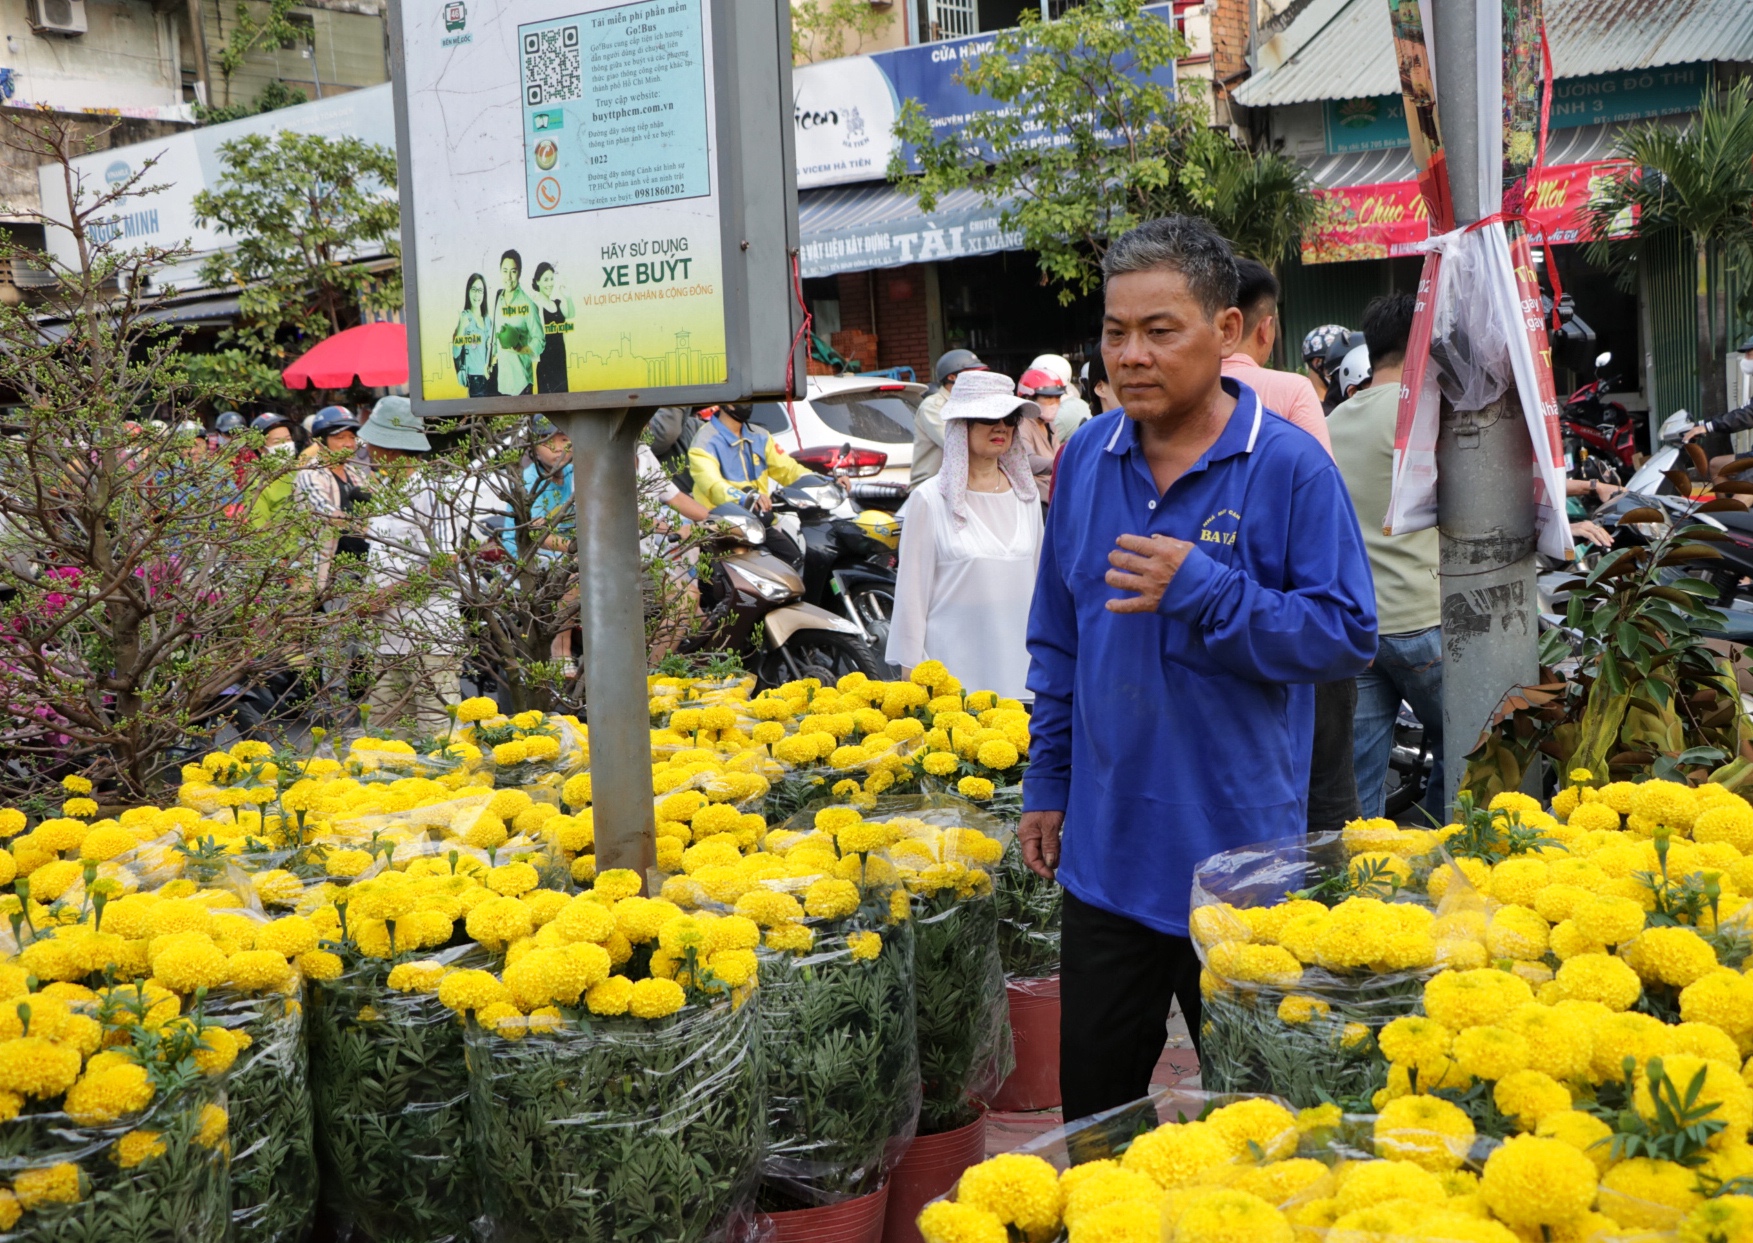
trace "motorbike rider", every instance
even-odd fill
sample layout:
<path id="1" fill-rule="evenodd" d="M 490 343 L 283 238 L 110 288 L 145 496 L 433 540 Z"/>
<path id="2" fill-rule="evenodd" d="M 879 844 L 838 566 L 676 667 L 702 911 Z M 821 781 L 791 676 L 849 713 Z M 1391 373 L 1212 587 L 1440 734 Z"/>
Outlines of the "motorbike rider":
<path id="1" fill-rule="evenodd" d="M 1326 413 L 1330 413 L 1344 396 L 1330 392 L 1332 368 L 1329 364 L 1329 351 L 1335 346 L 1348 342 L 1353 334 L 1341 324 L 1328 324 L 1317 327 L 1304 335 L 1301 348 L 1306 373 L 1320 396 Z"/>
<path id="2" fill-rule="evenodd" d="M 934 379 L 938 387 L 924 398 L 915 414 L 915 430 L 909 486 L 915 489 L 941 471 L 943 456 L 943 420 L 941 412 L 954 387 L 956 376 L 965 371 L 988 370 L 986 366 L 972 350 L 953 349 L 940 356 L 934 368 Z"/>
<path id="3" fill-rule="evenodd" d="M 751 422 L 752 406 L 749 402 L 721 405 L 694 439 L 687 456 L 697 501 L 709 508 L 728 502 L 747 504 L 766 512 L 772 507 L 763 482 L 763 476 L 781 485 L 792 483 L 811 472 L 789 456 L 767 430 Z"/>
<path id="4" fill-rule="evenodd" d="M 1731 410 L 1720 418 L 1701 421 L 1688 430 L 1683 437 L 1683 444 L 1706 434 L 1731 433 L 1753 430 L 1753 402 Z M 1736 352 L 1742 355 L 1739 361 L 1739 373 L 1743 376 L 1753 376 L 1753 336 L 1749 336 L 1736 347 Z"/>
<path id="5" fill-rule="evenodd" d="M 315 581 L 319 591 L 326 585 L 337 554 L 347 554 L 363 561 L 368 546 L 350 512 L 370 500 L 370 467 L 356 459 L 359 423 L 342 407 L 328 407 L 319 412 L 311 427 L 314 454 L 307 458 L 297 476 L 295 490 L 300 503 L 325 522 L 326 528 L 315 566 Z"/>

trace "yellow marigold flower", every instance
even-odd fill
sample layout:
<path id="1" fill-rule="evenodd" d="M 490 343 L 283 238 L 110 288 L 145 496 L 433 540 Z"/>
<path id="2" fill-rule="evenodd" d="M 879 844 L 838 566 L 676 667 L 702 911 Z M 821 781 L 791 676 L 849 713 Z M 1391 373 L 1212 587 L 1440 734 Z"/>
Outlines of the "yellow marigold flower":
<path id="1" fill-rule="evenodd" d="M 960 779 L 957 784 L 957 791 L 964 797 L 977 801 L 988 801 L 994 796 L 995 790 L 993 782 L 986 778 L 974 776 L 967 776 Z"/>
<path id="2" fill-rule="evenodd" d="M 768 929 L 764 935 L 763 942 L 768 949 L 800 954 L 809 952 L 813 945 L 814 935 L 812 929 L 801 923 L 775 925 Z"/>
<path id="3" fill-rule="evenodd" d="M 1496 1026 L 1481 1025 L 1469 1028 L 1456 1035 L 1452 1048 L 1452 1056 L 1464 1072 L 1477 1078 L 1493 1081 L 1500 1080 L 1526 1068 L 1530 1059 L 1527 1041 L 1520 1035 Z"/>
<path id="4" fill-rule="evenodd" d="M 1290 987 L 1301 981 L 1303 967 L 1289 951 L 1275 945 L 1257 945 L 1241 942 L 1226 942 L 1212 947 L 1209 953 L 1210 971 L 1221 979 L 1234 982 L 1267 984 L 1279 987 Z"/>
<path id="5" fill-rule="evenodd" d="M 597 876 L 593 885 L 593 891 L 611 902 L 617 902 L 640 893 L 643 883 L 638 874 L 630 869 L 611 869 Z"/>
<path id="6" fill-rule="evenodd" d="M 1460 1107 L 1438 1097 L 1413 1095 L 1390 1101 L 1380 1112 L 1374 1125 L 1374 1138 L 1378 1155 L 1415 1164 L 1436 1173 L 1459 1168 L 1477 1136 L 1472 1121 Z"/>
<path id="7" fill-rule="evenodd" d="M 1528 1046 L 1530 1067 L 1560 1081 L 1575 1081 L 1587 1078 L 1593 1050 L 1592 1020 L 1571 1009 L 1572 1002 L 1563 1007 L 1545 1005 L 1535 1002 L 1519 1007 L 1504 1023 L 1505 1028 L 1523 1037 Z"/>
<path id="8" fill-rule="evenodd" d="M 510 993 L 503 983 L 489 972 L 475 969 L 453 971 L 442 977 L 437 993 L 440 1003 L 457 1012 L 478 1011 L 492 1005 L 509 1001 Z"/>
<path id="9" fill-rule="evenodd" d="M 725 949 L 712 952 L 707 962 L 708 968 L 725 984 L 733 988 L 738 988 L 752 982 L 757 974 L 758 960 L 752 949 Z"/>
<path id="10" fill-rule="evenodd" d="M 190 939 L 171 946 L 153 957 L 153 974 L 164 986 L 180 993 L 190 993 L 201 988 L 214 989 L 227 980 L 229 960 L 211 942 Z"/>
<path id="11" fill-rule="evenodd" d="M 947 777 L 956 771 L 960 763 L 959 759 L 953 752 L 941 751 L 934 751 L 926 754 L 920 762 L 923 769 L 932 776 Z"/>
<path id="12" fill-rule="evenodd" d="M 1504 905 L 1496 911 L 1487 930 L 1486 945 L 1491 957 L 1525 961 L 1537 961 L 1548 951 L 1550 926 L 1534 910 L 1518 905 Z"/>
<path id="13" fill-rule="evenodd" d="M 1666 1050 L 1668 1028 L 1653 1016 L 1630 1011 L 1609 1016 L 1594 1024 L 1590 1074 L 1598 1081 L 1622 1082 L 1624 1060 L 1628 1055 L 1640 1066 L 1650 1057 L 1659 1056 Z"/>
<path id="14" fill-rule="evenodd" d="M 924 1243 L 1008 1243 L 1010 1235 L 1002 1221 L 993 1213 L 954 1201 L 941 1200 L 929 1203 L 917 1218 L 917 1228 Z"/>
<path id="15" fill-rule="evenodd" d="M 516 862 L 491 868 L 485 880 L 486 887 L 503 896 L 517 897 L 535 889 L 540 882 L 540 875 L 532 865 L 526 862 Z"/>
<path id="16" fill-rule="evenodd" d="M 847 946 L 852 958 L 856 960 L 874 960 L 880 955 L 882 947 L 882 938 L 879 932 L 871 931 L 862 931 L 849 934 L 847 938 Z"/>
<path id="17" fill-rule="evenodd" d="M 76 1164 L 64 1162 L 55 1165 L 24 1170 L 14 1177 L 12 1191 L 21 1209 L 32 1212 L 47 1203 L 77 1203 L 82 1199 L 80 1170 Z"/>
<path id="18" fill-rule="evenodd" d="M 1448 1053 L 1452 1042 L 1452 1033 L 1441 1024 L 1426 1017 L 1405 1016 L 1394 1020 L 1383 1027 L 1377 1037 L 1378 1048 L 1392 1062 L 1421 1068 L 1438 1065 Z"/>
<path id="19" fill-rule="evenodd" d="M 1071 1167 L 1060 1176 L 1060 1189 L 1064 1202 L 1062 1217 L 1067 1228 L 1077 1230 L 1085 1217 L 1107 1205 L 1129 1201 L 1157 1206 L 1163 1201 L 1163 1192 L 1152 1179 L 1138 1172 L 1124 1169 L 1111 1160 L 1099 1160 Z"/>
<path id="20" fill-rule="evenodd" d="M 1008 769 L 1014 766 L 1020 758 L 1016 747 L 1008 741 L 995 739 L 981 743 L 977 750 L 976 757 L 979 763 L 988 768 L 1002 770 Z"/>
<path id="21" fill-rule="evenodd" d="M 1172 1190 L 1188 1184 L 1207 1171 L 1231 1163 L 1232 1155 L 1228 1144 L 1205 1123 L 1192 1122 L 1183 1124 L 1165 1124 L 1137 1138 L 1122 1157 L 1122 1167 L 1145 1174 L 1166 1190 Z"/>
<path id="22" fill-rule="evenodd" d="M 263 949 L 242 951 L 231 955 L 227 961 L 226 982 L 243 991 L 252 992 L 283 989 L 292 983 L 291 972 L 285 957 L 278 952 Z"/>
<path id="23" fill-rule="evenodd" d="M 1522 1130 L 1532 1132 L 1541 1120 L 1550 1114 L 1571 1108 L 1571 1095 L 1564 1086 L 1538 1070 L 1528 1069 L 1512 1073 L 1498 1081 L 1493 1094 L 1494 1102 L 1501 1113 L 1514 1119 Z"/>
<path id="24" fill-rule="evenodd" d="M 343 963 L 339 956 L 331 952 L 318 949 L 300 954 L 296 961 L 301 974 L 307 979 L 321 982 L 338 978 L 343 969 Z"/>
<path id="25" fill-rule="evenodd" d="M 252 886 L 265 906 L 290 906 L 296 903 L 303 893 L 303 881 L 293 873 L 279 868 L 255 875 L 251 880 Z"/>
<path id="26" fill-rule="evenodd" d="M 465 922 L 467 933 L 473 939 L 489 949 L 497 950 L 522 937 L 529 936 L 535 930 L 530 909 L 515 898 L 495 897 L 480 904 L 470 911 Z"/>
<path id="27" fill-rule="evenodd" d="M 1680 995 L 1680 1011 L 1683 1021 L 1710 1024 L 1737 1038 L 1753 1032 L 1753 981 L 1731 970 L 1707 974 L 1683 989 Z"/>
<path id="28" fill-rule="evenodd" d="M 1627 956 L 1633 968 L 1644 980 L 1666 984 L 1683 989 L 1717 969 L 1718 963 L 1712 946 L 1690 928 L 1670 926 L 1644 929 L 1630 944 Z"/>
<path id="29" fill-rule="evenodd" d="M 499 714 L 499 710 L 494 700 L 486 697 L 474 697 L 459 701 L 455 710 L 457 723 L 469 724 L 488 719 Z"/>
<path id="30" fill-rule="evenodd" d="M 1561 1141 L 1530 1136 L 1514 1136 L 1492 1153 L 1485 1163 L 1479 1193 L 1488 1207 L 1504 1222 L 1523 1229 L 1563 1226 L 1589 1212 L 1596 1195 L 1597 1172 L 1594 1164 L 1574 1147 Z"/>
<path id="31" fill-rule="evenodd" d="M 685 994 L 682 988 L 672 980 L 656 979 L 645 979 L 634 983 L 627 1004 L 628 1012 L 638 1018 L 652 1020 L 668 1016 L 681 1009 L 685 1003 Z"/>
<path id="32" fill-rule="evenodd" d="M 587 1008 L 594 1014 L 601 1016 L 613 1016 L 627 1013 L 631 1001 L 634 983 L 625 976 L 612 975 L 587 990 L 585 1001 Z"/>
<path id="33" fill-rule="evenodd" d="M 1330 1013 L 1330 1004 L 1318 998 L 1297 994 L 1289 994 L 1281 1000 L 1277 1009 L 1277 1015 L 1281 1022 L 1294 1026 L 1306 1024 L 1317 1018 L 1326 1018 Z"/>
<path id="34" fill-rule="evenodd" d="M 89 795 L 93 788 L 91 781 L 83 776 L 71 775 L 63 778 L 60 783 L 65 791 L 72 795 Z"/>
<path id="35" fill-rule="evenodd" d="M 1575 1148 L 1589 1158 L 1599 1172 L 1605 1172 L 1611 1162 L 1611 1145 L 1612 1129 L 1604 1122 L 1590 1114 L 1575 1110 L 1560 1110 L 1543 1116 L 1534 1132 L 1536 1136 L 1566 1143 Z"/>
<path id="36" fill-rule="evenodd" d="M 804 910 L 795 897 L 789 894 L 763 889 L 754 889 L 739 898 L 735 906 L 736 913 L 750 919 L 763 928 L 774 928 L 803 919 Z"/>
<path id="37" fill-rule="evenodd" d="M 329 852 L 324 859 L 325 869 L 328 875 L 341 878 L 358 877 L 372 865 L 373 857 L 368 851 L 356 849 L 342 849 Z"/>
<path id="38" fill-rule="evenodd" d="M 1411 1162 L 1392 1160 L 1357 1162 L 1343 1171 L 1336 1195 L 1337 1209 L 1343 1214 L 1397 1200 L 1413 1200 L 1428 1204 L 1441 1203 L 1446 1195 L 1436 1175 Z"/>
<path id="39" fill-rule="evenodd" d="M 1685 1022 L 1666 1028 L 1667 1054 L 1688 1054 L 1734 1067 L 1741 1062 L 1739 1047 L 1735 1039 L 1722 1030 L 1708 1024 L 1693 1022 Z"/>
<path id="40" fill-rule="evenodd" d="M 117 1165 L 124 1169 L 130 1169 L 166 1154 L 166 1144 L 160 1133 L 155 1131 L 132 1130 L 126 1133 L 116 1141 L 111 1154 Z"/>
<path id="41" fill-rule="evenodd" d="M 1526 982 L 1509 973 L 1487 968 L 1473 970 L 1441 972 L 1426 984 L 1423 997 L 1425 1011 L 1428 1016 L 1453 1031 L 1481 1025 L 1499 1024 L 1522 1005 L 1533 1000 L 1532 988 Z"/>
<path id="42" fill-rule="evenodd" d="M 1603 954 L 1588 953 L 1569 957 L 1559 968 L 1554 978 L 1564 998 L 1600 1002 L 1613 1011 L 1624 1011 L 1636 1002 L 1642 991 L 1642 985 L 1636 973 L 1619 958 Z"/>
<path id="43" fill-rule="evenodd" d="M 72 798 L 65 801 L 62 806 L 62 811 L 65 816 L 86 819 L 96 815 L 98 811 L 98 805 L 94 800 L 87 798 Z"/>
<path id="44" fill-rule="evenodd" d="M 135 1063 L 108 1065 L 85 1075 L 68 1089 L 63 1104 L 64 1111 L 77 1122 L 88 1126 L 107 1125 L 125 1115 L 140 1112 L 152 1101 L 154 1090 L 145 1068 Z"/>
<path id="45" fill-rule="evenodd" d="M 842 918 L 850 915 L 857 910 L 859 903 L 859 892 L 857 886 L 849 881 L 838 879 L 822 879 L 812 883 L 805 892 L 804 908 L 807 914 L 813 917 L 831 919 Z"/>
<path id="46" fill-rule="evenodd" d="M 1635 1229 L 1670 1230 L 1704 1199 L 1696 1171 L 1672 1162 L 1640 1157 L 1621 1161 L 1613 1165 L 1600 1180 L 1599 1210 L 1623 1227 Z"/>
<path id="47" fill-rule="evenodd" d="M 1044 1238 L 1057 1227 L 1061 1208 L 1061 1194 L 1057 1171 L 1040 1157 L 1012 1153 L 991 1158 L 964 1171 L 957 1185 L 956 1202 L 992 1212 L 1003 1224 L 1013 1225 L 1024 1234 Z"/>
<path id="48" fill-rule="evenodd" d="M 1232 1155 L 1238 1160 L 1247 1160 L 1259 1152 L 1267 1160 L 1281 1159 L 1294 1153 L 1298 1140 L 1295 1115 L 1273 1101 L 1256 1099 L 1236 1102 L 1213 1111 L 1205 1120 L 1210 1129 L 1229 1145 Z"/>
<path id="49" fill-rule="evenodd" d="M 229 1119 L 226 1109 L 214 1104 L 203 1105 L 199 1115 L 199 1127 L 193 1139 L 196 1144 L 210 1149 L 215 1147 L 223 1141 L 228 1131 Z"/>
<path id="50" fill-rule="evenodd" d="M 1589 901 L 1580 902 L 1574 909 L 1571 917 L 1580 933 L 1595 942 L 1611 947 L 1629 942 L 1643 930 L 1646 914 L 1641 904 L 1629 898 L 1614 896 L 1602 896 Z"/>
<path id="51" fill-rule="evenodd" d="M 392 968 L 387 980 L 387 986 L 396 991 L 408 993 L 416 992 L 425 993 L 435 992 L 445 975 L 447 968 L 442 964 L 430 961 L 414 961 L 399 964 Z"/>
<path id="52" fill-rule="evenodd" d="M 1722 1195 L 1694 1208 L 1679 1225 L 1678 1243 L 1746 1243 L 1753 1238 L 1753 1195 Z"/>

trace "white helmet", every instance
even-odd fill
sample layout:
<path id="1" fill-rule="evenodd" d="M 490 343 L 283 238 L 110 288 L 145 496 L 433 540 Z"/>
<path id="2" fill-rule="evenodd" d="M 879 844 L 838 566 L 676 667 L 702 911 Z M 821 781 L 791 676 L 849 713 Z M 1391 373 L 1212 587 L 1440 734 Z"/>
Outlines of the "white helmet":
<path id="1" fill-rule="evenodd" d="M 1372 372 L 1367 345 L 1360 344 L 1348 351 L 1342 360 L 1335 374 L 1335 382 L 1338 386 L 1340 394 L 1349 398 L 1354 387 L 1361 387 L 1369 382 Z"/>

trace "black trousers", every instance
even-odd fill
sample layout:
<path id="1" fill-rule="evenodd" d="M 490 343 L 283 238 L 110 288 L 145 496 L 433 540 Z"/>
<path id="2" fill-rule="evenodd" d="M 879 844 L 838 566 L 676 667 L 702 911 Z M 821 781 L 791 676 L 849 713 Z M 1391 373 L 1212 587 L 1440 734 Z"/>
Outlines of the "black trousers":
<path id="1" fill-rule="evenodd" d="M 1355 678 L 1315 685 L 1314 733 L 1312 746 L 1307 809 L 1307 832 L 1311 835 L 1340 829 L 1346 822 L 1361 817 L 1354 766 L 1354 721 L 1357 704 L 1357 684 Z"/>
<path id="2" fill-rule="evenodd" d="M 1171 1000 L 1178 999 L 1197 1049 L 1201 1007 L 1199 984 L 1200 965 L 1190 939 L 1168 935 L 1081 901 L 1068 892 L 1064 896 L 1062 927 L 1060 1083 L 1066 1122 L 1139 1099 L 1148 1092 L 1153 1071 L 1165 1047 Z"/>

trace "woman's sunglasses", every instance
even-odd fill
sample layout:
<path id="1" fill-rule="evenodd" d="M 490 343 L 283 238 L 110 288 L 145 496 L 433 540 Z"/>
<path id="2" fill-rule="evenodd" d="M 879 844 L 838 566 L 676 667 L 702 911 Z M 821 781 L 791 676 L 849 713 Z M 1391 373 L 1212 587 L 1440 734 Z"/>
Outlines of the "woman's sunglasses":
<path id="1" fill-rule="evenodd" d="M 972 419 L 968 421 L 980 426 L 989 427 L 1002 423 L 1006 427 L 1014 429 L 1020 424 L 1021 413 L 1013 413 L 1000 419 Z"/>

